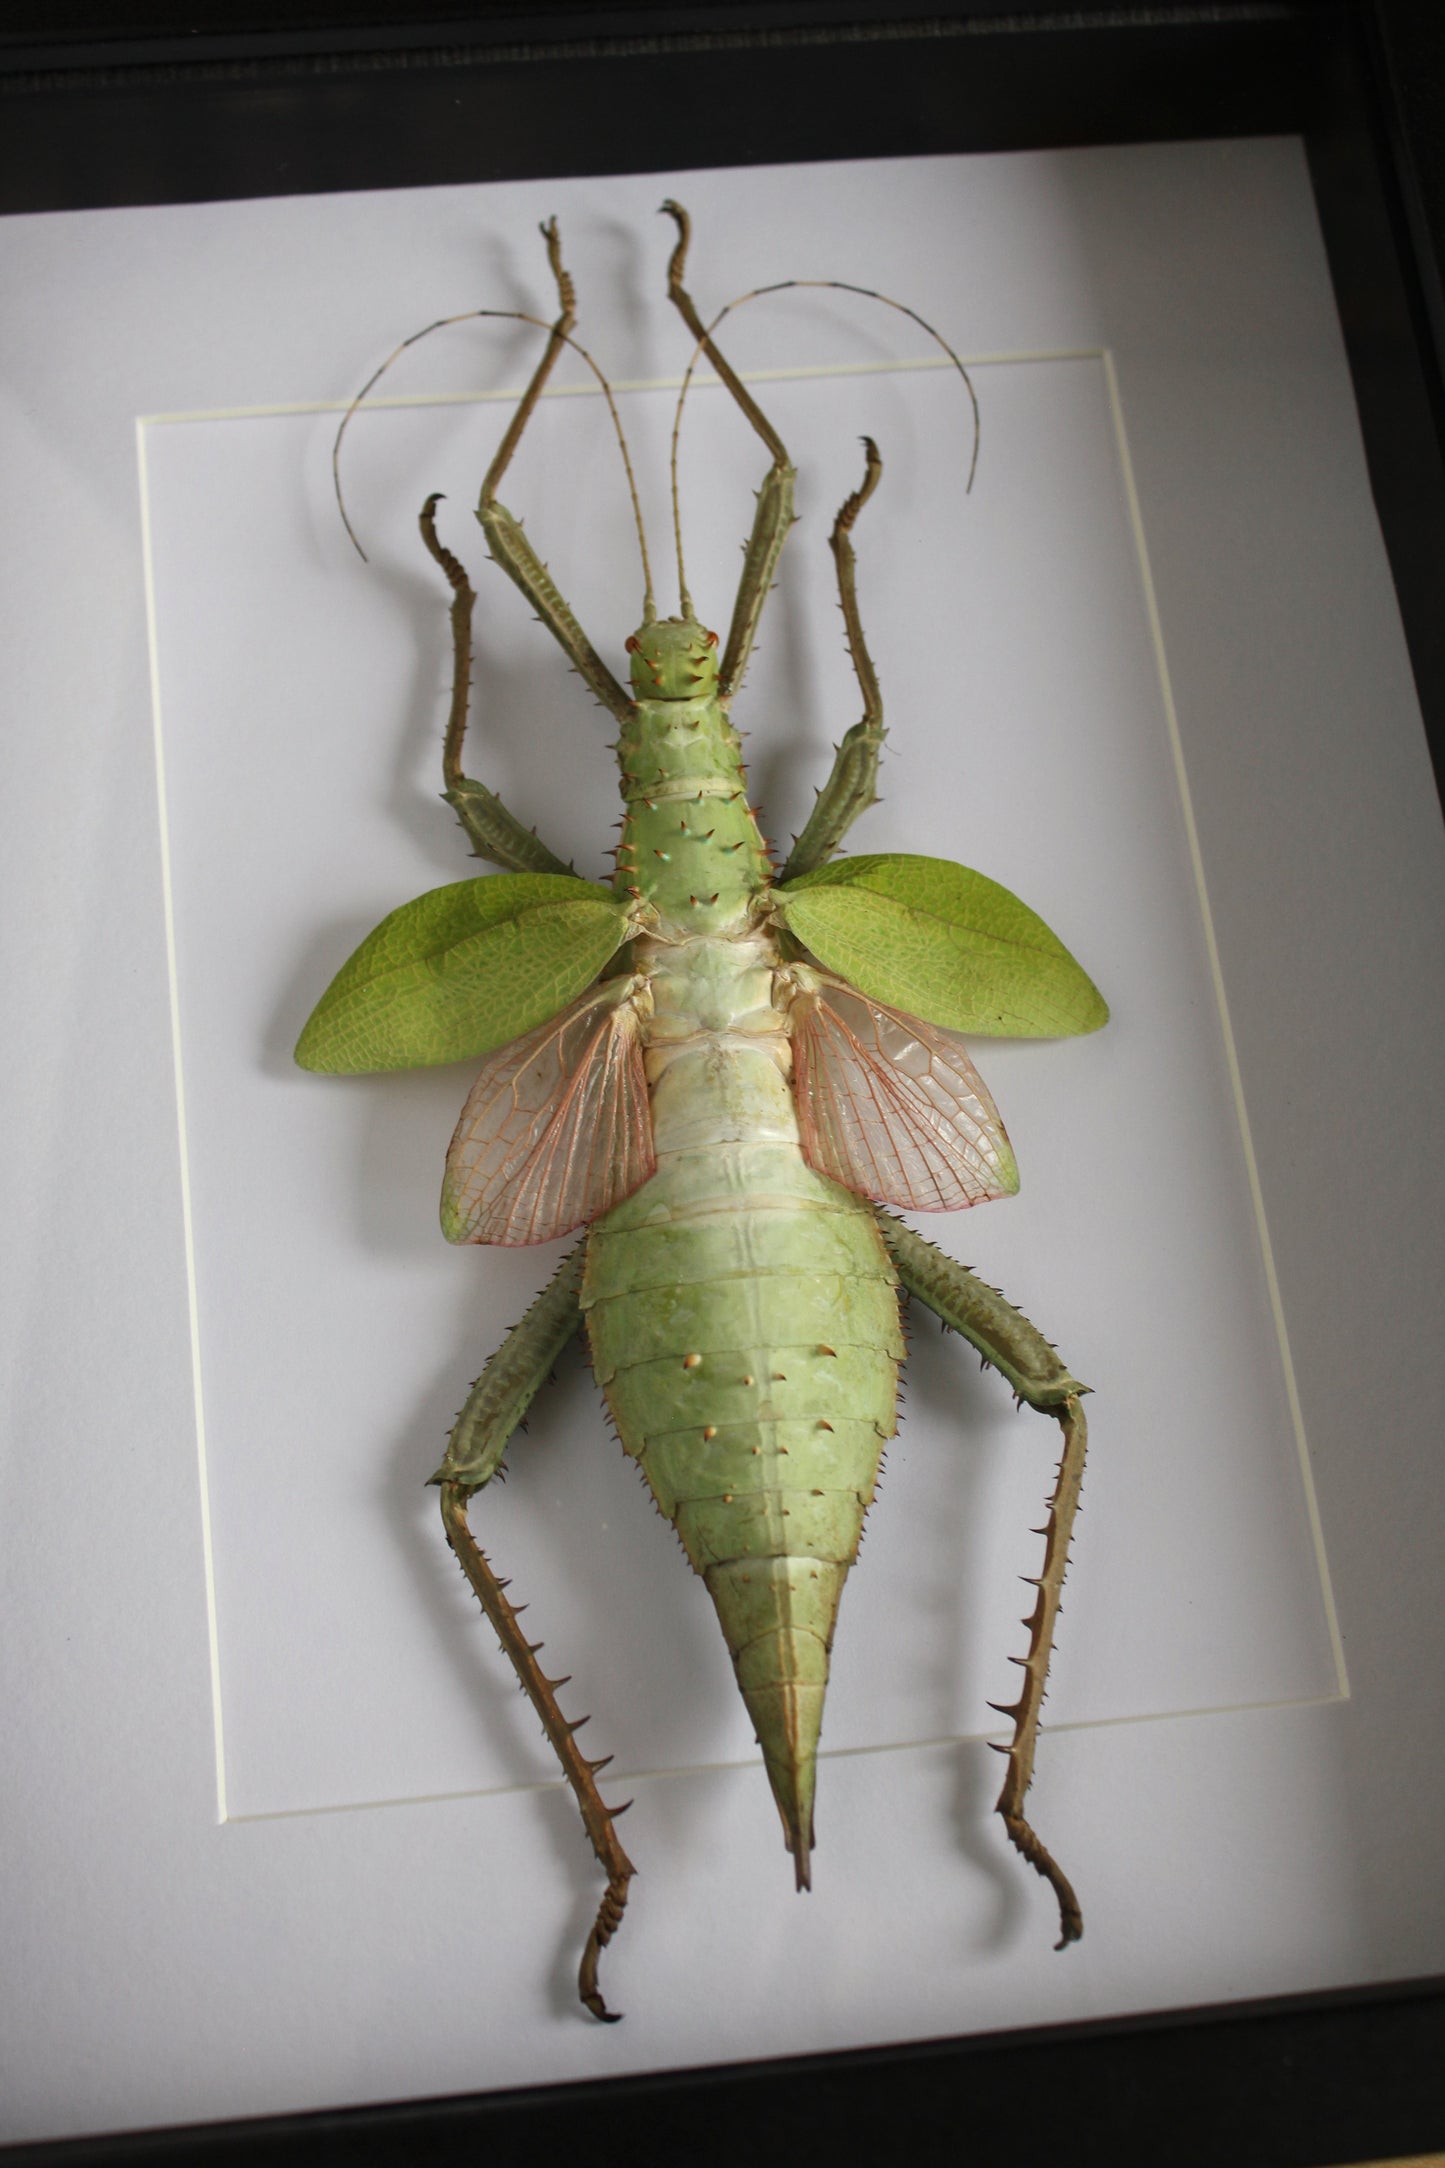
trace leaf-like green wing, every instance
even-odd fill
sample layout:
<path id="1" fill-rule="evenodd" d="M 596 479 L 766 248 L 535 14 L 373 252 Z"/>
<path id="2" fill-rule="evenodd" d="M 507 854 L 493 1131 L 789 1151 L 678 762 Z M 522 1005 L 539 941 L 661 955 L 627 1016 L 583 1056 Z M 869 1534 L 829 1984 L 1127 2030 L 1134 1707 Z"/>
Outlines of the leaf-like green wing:
<path id="1" fill-rule="evenodd" d="M 1006 888 L 973 870 L 933 857 L 889 854 L 835 860 L 774 892 L 781 923 L 827 968 L 872 997 L 951 1030 L 985 1035 L 1054 1037 L 1092 1032 L 1108 1020 L 1108 1007 L 1088 976 L 1042 920 Z"/>
<path id="2" fill-rule="evenodd" d="M 483 1054 L 536 1027 L 587 988 L 628 934 L 628 906 L 607 889 L 568 875 L 502 874 L 475 878 L 431 891 L 393 912 L 371 933 L 337 974 L 302 1031 L 294 1058 L 307 1070 L 352 1074 L 440 1064 Z"/>

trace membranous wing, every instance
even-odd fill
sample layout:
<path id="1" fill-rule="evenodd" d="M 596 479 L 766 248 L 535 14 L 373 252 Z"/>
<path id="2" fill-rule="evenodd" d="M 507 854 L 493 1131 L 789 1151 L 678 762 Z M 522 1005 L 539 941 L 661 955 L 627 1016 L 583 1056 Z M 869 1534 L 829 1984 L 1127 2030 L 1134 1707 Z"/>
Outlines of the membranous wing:
<path id="1" fill-rule="evenodd" d="M 468 1097 L 449 1148 L 441 1202 L 442 1229 L 450 1241 L 517 1246 L 546 1242 L 590 1221 L 640 1187 L 655 1172 L 650 1110 L 631 980 L 622 978 L 590 991 L 542 1026 L 501 1048 L 486 1061 Z"/>
<path id="2" fill-rule="evenodd" d="M 804 1154 L 817 1171 L 877 1203 L 921 1211 L 952 1211 L 1015 1192 L 1019 1186 L 1016 1163 L 998 1110 L 958 1035 L 871 999 L 843 982 L 812 970 L 795 972 L 797 989 L 790 1011 L 796 1095 Z"/>

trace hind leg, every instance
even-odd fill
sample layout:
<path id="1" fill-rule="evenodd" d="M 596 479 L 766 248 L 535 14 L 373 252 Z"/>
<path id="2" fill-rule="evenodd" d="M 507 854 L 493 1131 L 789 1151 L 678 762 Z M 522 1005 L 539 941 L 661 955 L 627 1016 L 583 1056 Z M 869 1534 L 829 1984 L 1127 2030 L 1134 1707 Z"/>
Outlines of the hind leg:
<path id="1" fill-rule="evenodd" d="M 609 2022 L 620 2014 L 608 2011 L 596 1980 L 600 1955 L 620 1923 L 634 1869 L 616 1836 L 614 1821 L 624 1808 L 609 1808 L 601 1801 L 595 1775 L 611 1757 L 589 1760 L 577 1748 L 574 1735 L 588 1719 L 566 1720 L 555 1696 L 567 1679 L 547 1679 L 536 1659 L 543 1643 L 528 1643 L 519 1623 L 521 1607 L 514 1607 L 471 1532 L 467 1516 L 468 1500 L 497 1474 L 505 1448 L 557 1358 L 581 1325 L 579 1294 L 586 1242 L 574 1251 L 491 1359 L 474 1385 L 454 1427 L 444 1463 L 432 1480 L 441 1487 L 442 1516 L 449 1543 L 535 1709 L 577 1800 L 588 1837 L 609 1881 L 579 1968 L 579 1997 L 594 2016 Z"/>
<path id="2" fill-rule="evenodd" d="M 1008 1771 L 996 1806 L 1013 1844 L 1050 1884 L 1060 1907 L 1060 1949 L 1082 1935 L 1081 1911 L 1072 1887 L 1022 1811 L 1033 1770 L 1040 1716 L 1085 1459 L 1088 1432 L 1079 1399 L 1085 1391 L 1036 1328 L 1004 1298 L 890 1214 L 876 1214 L 903 1287 L 976 1347 L 985 1362 L 1001 1370 L 1022 1401 L 1059 1421 L 1064 1445 L 1044 1527 L 1045 1555 L 1032 1612 L 1024 1622 L 1030 1637 L 1027 1656 L 1014 1659 L 1025 1675 L 1017 1703 L 993 1706 L 1014 1721 L 1013 1739 L 1005 1749 Z"/>

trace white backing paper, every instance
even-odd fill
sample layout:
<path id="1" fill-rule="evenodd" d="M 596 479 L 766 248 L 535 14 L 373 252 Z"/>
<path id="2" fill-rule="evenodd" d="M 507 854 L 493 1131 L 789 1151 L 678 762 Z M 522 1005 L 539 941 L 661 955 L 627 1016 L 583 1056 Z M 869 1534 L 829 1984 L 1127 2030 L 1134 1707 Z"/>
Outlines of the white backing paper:
<path id="1" fill-rule="evenodd" d="M 1417 1386 L 1439 1299 L 1440 1164 L 1424 1082 L 1441 1063 L 1442 848 L 1436 804 L 1298 145 L 1255 143 L 617 179 L 16 219 L 0 230 L 11 288 L 28 292 L 3 390 L 13 706 L 0 948 L 17 1027 L 4 1093 L 7 1704 L 11 1762 L 4 2135 L 14 2138 L 561 2079 L 1052 2021 L 1435 1970 L 1440 1962 L 1439 1737 L 1420 1700 L 1442 1673 L 1432 1578 L 1441 1510 Z M 1017 889 L 1086 962 L 1115 1011 L 1097 1038 L 976 1049 L 1024 1169 L 1019 1199 L 926 1229 L 1023 1305 L 1090 1383 L 1093 1448 L 1032 1810 L 1084 1899 L 1086 1940 L 1056 1957 L 1049 1897 L 1002 1840 L 982 1701 L 1006 1699 L 1053 1436 L 915 1314 L 906 1417 L 839 1621 L 812 1896 L 798 1900 L 710 1607 L 604 1428 L 591 1377 L 572 1359 L 476 1520 L 636 1803 L 624 1831 L 641 1871 L 605 1980 L 628 2025 L 603 2031 L 575 2011 L 571 1978 L 598 1889 L 574 1810 L 441 1542 L 429 1474 L 466 1385 L 557 1254 L 447 1250 L 434 1199 L 465 1070 L 336 1082 L 295 1072 L 289 1047 L 326 978 L 387 909 L 473 869 L 437 791 L 448 665 L 443 595 L 412 524 L 429 489 L 479 585 L 474 767 L 583 871 L 597 871 L 617 812 L 605 721 L 480 549 L 469 508 L 506 407 L 476 398 L 362 414 L 347 439 L 347 490 L 372 566 L 353 556 L 327 497 L 335 410 L 406 331 L 471 303 L 550 313 L 537 219 L 560 215 L 588 345 L 623 387 L 676 379 L 689 343 L 663 292 L 665 192 L 690 204 L 699 305 L 787 276 L 841 276 L 914 304 L 970 359 L 983 417 L 978 483 L 967 500 L 968 402 L 915 326 L 841 295 L 791 294 L 730 319 L 726 339 L 799 458 L 802 511 L 738 714 L 767 831 L 785 846 L 858 703 L 834 607 L 825 532 L 873 433 L 887 473 L 857 529 L 862 605 L 891 727 L 881 804 L 853 843 L 961 858 Z M 640 612 L 635 547 L 599 400 L 549 399 L 503 489 L 610 661 Z M 683 443 L 689 579 L 705 616 L 723 621 L 764 455 L 717 388 L 698 390 Z M 504 323 L 428 341 L 384 387 L 400 398 L 515 388 L 536 338 Z M 664 390 L 625 389 L 661 594 L 668 597 Z"/>

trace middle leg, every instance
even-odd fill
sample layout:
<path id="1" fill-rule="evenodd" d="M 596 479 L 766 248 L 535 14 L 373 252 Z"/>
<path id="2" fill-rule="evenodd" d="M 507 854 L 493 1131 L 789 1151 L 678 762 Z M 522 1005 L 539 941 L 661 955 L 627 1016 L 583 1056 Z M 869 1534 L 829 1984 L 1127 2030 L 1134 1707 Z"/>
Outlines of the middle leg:
<path id="1" fill-rule="evenodd" d="M 514 816 L 495 793 L 464 773 L 461 762 L 468 714 L 471 674 L 471 632 L 475 595 L 461 562 L 437 537 L 434 512 L 441 494 L 430 495 L 418 520 L 423 542 L 452 587 L 453 681 L 451 703 L 443 750 L 444 800 L 453 807 L 476 855 L 506 871 L 569 874 L 574 870 Z"/>

